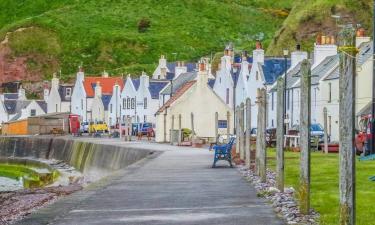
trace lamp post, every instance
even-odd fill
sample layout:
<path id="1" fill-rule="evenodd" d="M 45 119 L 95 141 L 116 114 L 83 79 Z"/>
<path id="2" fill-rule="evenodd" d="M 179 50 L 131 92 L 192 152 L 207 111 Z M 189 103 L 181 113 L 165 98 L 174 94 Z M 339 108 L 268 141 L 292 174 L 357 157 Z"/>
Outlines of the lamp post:
<path id="1" fill-rule="evenodd" d="M 285 72 L 284 79 L 284 105 L 283 107 L 284 111 L 283 115 L 284 121 L 284 135 L 285 135 L 287 131 L 286 128 L 287 112 L 286 114 L 287 108 L 287 90 L 287 58 L 289 54 L 289 50 L 288 49 L 284 49 L 283 51 L 284 61 Z"/>

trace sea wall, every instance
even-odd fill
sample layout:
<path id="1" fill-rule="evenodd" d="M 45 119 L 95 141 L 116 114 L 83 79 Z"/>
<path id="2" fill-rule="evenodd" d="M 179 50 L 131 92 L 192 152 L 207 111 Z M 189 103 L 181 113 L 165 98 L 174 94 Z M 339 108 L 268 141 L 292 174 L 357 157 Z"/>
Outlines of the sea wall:
<path id="1" fill-rule="evenodd" d="M 151 150 L 141 149 L 136 149 L 125 145 L 123 146 L 118 146 L 85 142 L 78 139 L 58 138 L 50 136 L 30 137 L 0 137 L 0 157 L 27 157 L 62 160 L 72 166 L 79 170 L 87 177 L 91 180 L 96 180 L 114 171 L 125 167 L 145 157 L 151 153 Z"/>

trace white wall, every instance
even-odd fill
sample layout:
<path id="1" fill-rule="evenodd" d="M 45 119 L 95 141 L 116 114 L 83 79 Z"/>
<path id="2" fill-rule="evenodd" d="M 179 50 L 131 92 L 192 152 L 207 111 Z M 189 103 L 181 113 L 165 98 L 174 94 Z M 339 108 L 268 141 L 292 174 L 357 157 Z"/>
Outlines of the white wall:
<path id="1" fill-rule="evenodd" d="M 87 108 L 88 110 L 86 99 L 86 94 L 82 81 L 79 79 L 77 79 L 74 86 L 71 99 L 71 112 L 74 114 L 80 115 L 82 117 L 83 121 L 88 121 L 89 119 L 87 116 Z"/>
<path id="2" fill-rule="evenodd" d="M 231 58 L 228 56 L 223 56 L 221 60 L 221 69 L 217 72 L 216 81 L 215 81 L 213 89 L 218 96 L 230 107 L 233 108 L 233 99 L 234 91 L 233 89 L 234 83 L 230 72 L 231 68 Z M 226 101 L 227 99 L 227 89 L 229 89 L 228 102 Z"/>

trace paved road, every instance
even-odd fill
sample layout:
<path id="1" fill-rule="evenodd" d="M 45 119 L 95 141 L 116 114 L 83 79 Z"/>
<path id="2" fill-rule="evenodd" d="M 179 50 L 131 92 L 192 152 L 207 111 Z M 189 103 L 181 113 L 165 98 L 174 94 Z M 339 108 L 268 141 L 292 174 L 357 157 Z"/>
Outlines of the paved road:
<path id="1" fill-rule="evenodd" d="M 98 224 L 104 225 L 111 224 L 124 224 L 139 225 L 143 224 L 164 225 L 174 224 L 179 225 L 217 225 L 221 224 L 230 225 L 242 224 L 265 225 L 284 224 L 284 222 L 277 218 L 270 207 L 263 200 L 256 197 L 255 191 L 248 182 L 241 178 L 237 170 L 229 168 L 220 168 L 214 169 L 210 168 L 213 153 L 206 150 L 184 148 L 166 151 L 160 154 L 156 153 L 151 157 L 133 165 L 106 179 L 87 187 L 84 191 L 78 192 L 55 203 L 41 210 L 20 222 L 19 224 L 56 224 L 60 225 L 71 224 L 75 225 Z"/>

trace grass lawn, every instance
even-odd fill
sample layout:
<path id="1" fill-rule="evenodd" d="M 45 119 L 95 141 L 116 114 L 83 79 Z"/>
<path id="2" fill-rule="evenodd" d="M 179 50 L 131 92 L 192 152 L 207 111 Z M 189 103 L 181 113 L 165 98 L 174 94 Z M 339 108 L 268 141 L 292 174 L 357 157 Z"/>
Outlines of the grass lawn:
<path id="1" fill-rule="evenodd" d="M 339 154 L 333 154 L 325 155 L 319 152 L 313 152 L 311 160 L 311 203 L 313 208 L 321 214 L 320 224 L 338 224 L 339 218 Z M 375 182 L 370 181 L 368 178 L 373 175 L 375 175 L 375 161 L 371 161 L 359 162 L 357 159 L 356 164 L 357 171 L 356 176 L 357 193 L 356 197 L 357 205 L 357 225 L 366 225 L 375 224 L 375 207 L 373 207 L 375 203 Z M 296 190 L 298 189 L 299 175 L 299 153 L 289 152 L 285 152 L 285 181 L 287 187 L 293 186 Z M 268 168 L 275 170 L 276 160 L 275 150 L 271 148 L 268 152 Z"/>

